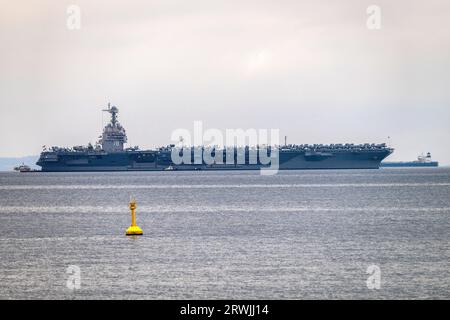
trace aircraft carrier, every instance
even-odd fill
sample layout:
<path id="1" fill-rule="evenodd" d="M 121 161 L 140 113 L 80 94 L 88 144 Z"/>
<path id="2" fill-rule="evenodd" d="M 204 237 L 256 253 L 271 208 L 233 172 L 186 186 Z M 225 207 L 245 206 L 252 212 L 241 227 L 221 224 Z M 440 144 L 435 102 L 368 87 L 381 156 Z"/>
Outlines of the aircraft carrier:
<path id="1" fill-rule="evenodd" d="M 161 171 L 184 170 L 255 170 L 271 166 L 263 158 L 272 157 L 277 160 L 279 170 L 325 169 L 378 169 L 382 160 L 392 153 L 393 149 L 388 147 L 384 144 L 335 144 L 325 145 L 319 144 L 309 145 L 305 144 L 297 145 L 292 144 L 279 146 L 269 146 L 264 148 L 257 146 L 233 147 L 229 148 L 201 147 L 200 153 L 197 147 L 184 147 L 181 151 L 173 144 L 152 150 L 141 150 L 137 147 L 123 148 L 127 141 L 126 131 L 118 121 L 117 116 L 119 111 L 117 107 L 108 104 L 108 108 L 104 110 L 111 115 L 111 120 L 105 127 L 99 141 L 95 145 L 77 146 L 70 148 L 54 147 L 44 148 L 37 163 L 43 172 L 72 172 L 95 171 Z M 181 163 L 173 160 L 173 155 L 187 155 L 191 153 L 191 162 L 185 161 Z M 222 161 L 206 161 L 205 150 L 209 153 L 208 159 L 227 159 Z M 262 150 L 267 157 L 261 157 Z"/>

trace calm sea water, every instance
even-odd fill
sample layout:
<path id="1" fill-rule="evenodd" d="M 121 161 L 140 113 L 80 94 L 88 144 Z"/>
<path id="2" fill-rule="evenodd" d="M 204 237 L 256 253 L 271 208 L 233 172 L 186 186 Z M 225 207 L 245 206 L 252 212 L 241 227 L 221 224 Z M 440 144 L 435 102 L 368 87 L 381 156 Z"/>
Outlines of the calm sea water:
<path id="1" fill-rule="evenodd" d="M 213 299 L 217 298 L 262 299 L 450 298 L 450 169 L 444 168 L 332 171 L 298 171 L 282 172 L 275 176 L 260 176 L 258 172 L 157 172 L 127 173 L 0 173 L 0 299 L 30 298 L 47 299 Z M 123 234 L 130 223 L 128 204 L 130 195 L 137 199 L 137 222 L 144 232 L 142 237 L 127 237 Z M 369 276 L 366 268 L 375 264 L 380 270 L 380 289 L 369 289 L 366 282 Z M 71 264 L 80 268 L 80 289 L 71 290 L 66 285 L 70 275 L 66 270 Z"/>

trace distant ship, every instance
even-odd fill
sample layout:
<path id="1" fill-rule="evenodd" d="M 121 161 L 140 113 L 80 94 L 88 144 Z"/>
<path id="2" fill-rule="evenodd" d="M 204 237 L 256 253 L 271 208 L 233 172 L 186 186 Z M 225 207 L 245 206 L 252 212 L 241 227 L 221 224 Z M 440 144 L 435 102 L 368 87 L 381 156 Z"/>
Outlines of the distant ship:
<path id="1" fill-rule="evenodd" d="M 381 162 L 381 167 L 438 167 L 438 161 L 433 161 L 431 158 L 431 154 L 429 151 L 425 157 L 423 154 L 418 156 L 417 160 L 413 161 L 405 162 Z"/>
<path id="2" fill-rule="evenodd" d="M 25 172 L 31 172 L 31 168 L 23 163 L 21 165 L 14 167 L 14 171 Z"/>
<path id="3" fill-rule="evenodd" d="M 118 108 L 108 104 L 108 108 L 102 111 L 110 113 L 111 119 L 104 129 L 102 135 L 96 145 L 78 146 L 70 148 L 52 147 L 48 149 L 44 147 L 39 159 L 36 164 L 45 172 L 104 171 L 163 171 L 186 170 L 253 170 L 268 167 L 261 159 L 259 155 L 254 159 L 255 150 L 259 152 L 260 147 L 234 147 L 220 149 L 212 146 L 211 157 L 222 154 L 226 162 L 212 163 L 207 162 L 201 153 L 201 159 L 195 158 L 194 147 L 185 148 L 182 152 L 190 152 L 194 161 L 187 163 L 175 164 L 172 160 L 171 154 L 176 145 L 171 145 L 153 150 L 141 150 L 137 147 L 129 148 L 124 148 L 127 138 L 125 130 L 117 120 Z M 270 146 L 264 149 L 270 157 L 274 149 L 278 151 L 279 170 L 319 169 L 378 169 L 381 161 L 394 151 L 385 144 L 336 144 L 324 145 L 320 144 L 308 145 L 294 145 L 285 143 L 284 146 Z M 238 151 L 245 155 L 245 161 L 237 161 Z"/>

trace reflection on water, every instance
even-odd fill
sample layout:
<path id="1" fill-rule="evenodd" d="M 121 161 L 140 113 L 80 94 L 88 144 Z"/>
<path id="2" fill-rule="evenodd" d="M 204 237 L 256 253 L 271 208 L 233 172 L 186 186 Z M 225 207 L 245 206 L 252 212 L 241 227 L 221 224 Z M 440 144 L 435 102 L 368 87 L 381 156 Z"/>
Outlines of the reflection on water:
<path id="1" fill-rule="evenodd" d="M 0 298 L 76 299 L 95 298 L 105 299 L 138 298 L 164 299 L 261 298 L 313 299 L 322 298 L 450 298 L 450 168 L 416 169 L 321 171 L 287 171 L 275 176 L 261 176 L 256 172 L 150 172 L 128 173 L 0 173 Z M 123 234 L 130 223 L 128 204 L 130 194 L 137 198 L 137 222 L 144 232 L 143 237 L 127 237 Z M 367 267 L 374 264 L 381 269 L 381 288 L 373 291 L 367 288 Z M 69 265 L 80 267 L 81 286 L 79 290 L 70 290 L 66 285 Z"/>

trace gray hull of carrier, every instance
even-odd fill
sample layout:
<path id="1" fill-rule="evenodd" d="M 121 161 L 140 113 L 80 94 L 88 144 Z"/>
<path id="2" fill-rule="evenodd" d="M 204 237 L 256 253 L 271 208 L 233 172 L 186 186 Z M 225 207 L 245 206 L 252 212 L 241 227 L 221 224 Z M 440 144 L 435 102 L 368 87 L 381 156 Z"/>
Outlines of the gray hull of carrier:
<path id="1" fill-rule="evenodd" d="M 107 153 L 58 151 L 43 152 L 37 164 L 42 167 L 42 171 L 64 172 L 77 171 L 145 171 L 178 170 L 255 170 L 270 166 L 262 164 L 258 159 L 257 164 L 251 164 L 247 155 L 245 163 L 239 163 L 237 159 L 229 163 L 216 163 L 208 164 L 203 161 L 199 163 L 190 163 L 174 164 L 171 159 L 171 151 L 135 151 Z M 278 150 L 279 164 L 279 169 L 284 170 L 319 169 L 378 169 L 381 161 L 390 154 L 389 150 L 380 149 L 353 151 L 342 150 L 333 152 L 309 154 L 308 152 L 293 149 L 289 151 L 283 150 Z"/>

